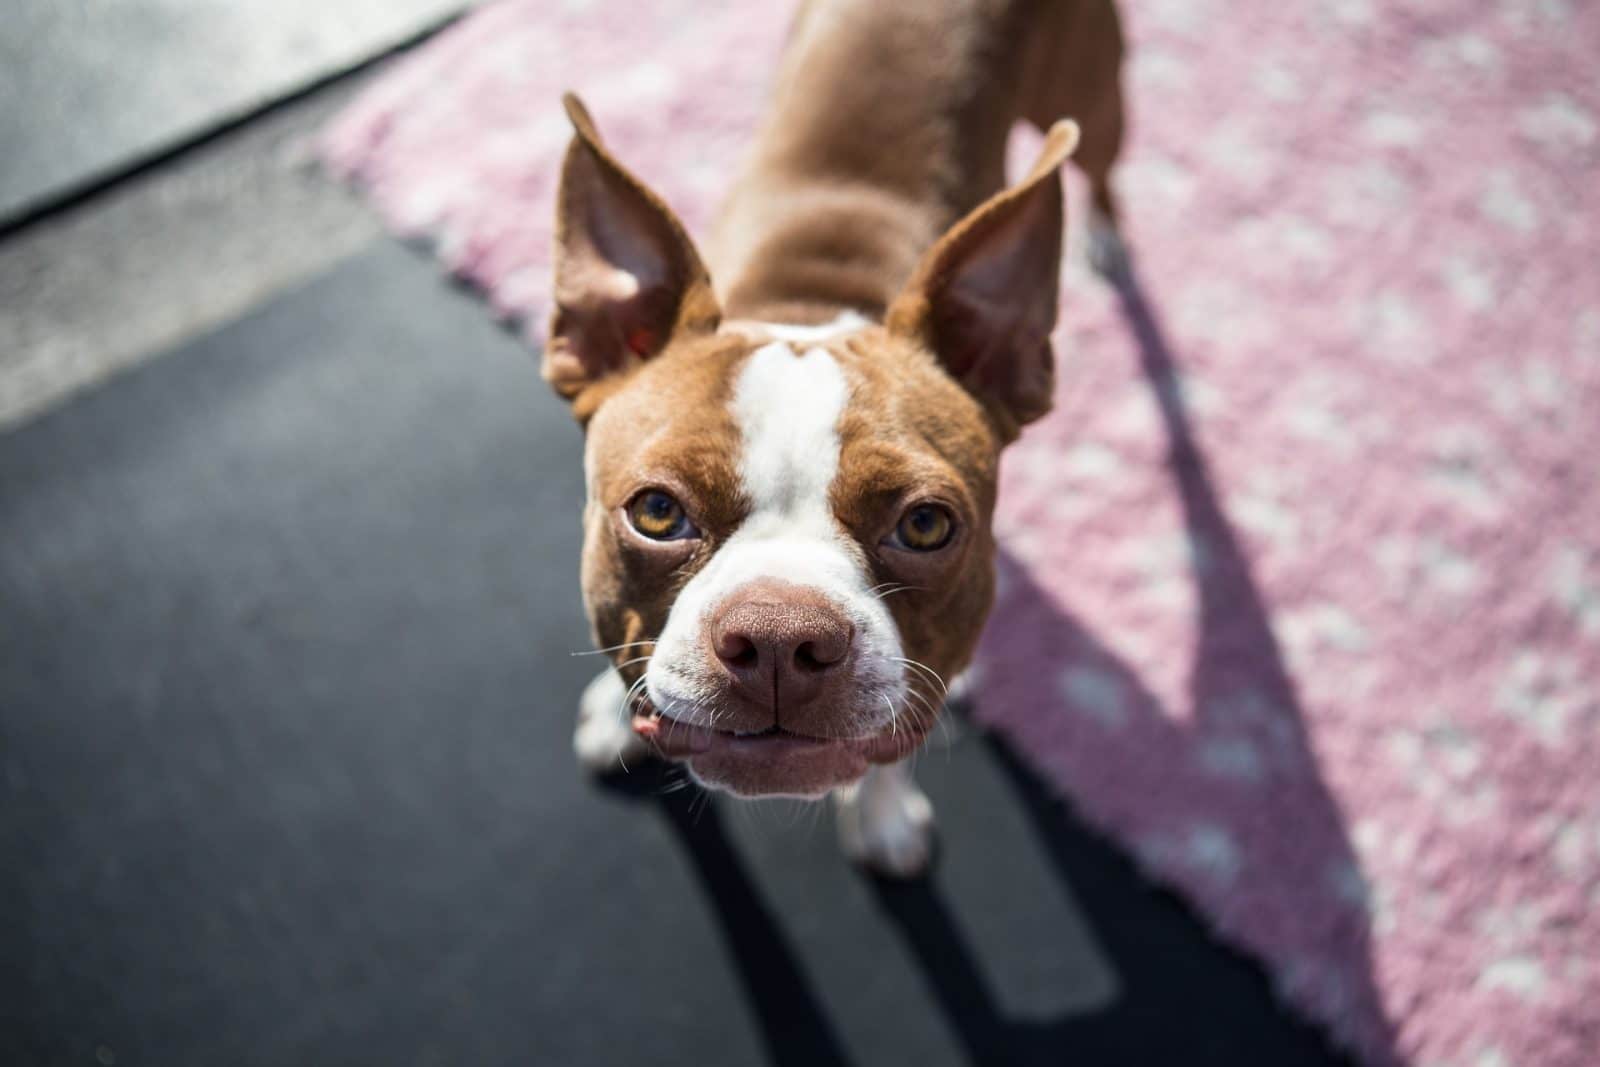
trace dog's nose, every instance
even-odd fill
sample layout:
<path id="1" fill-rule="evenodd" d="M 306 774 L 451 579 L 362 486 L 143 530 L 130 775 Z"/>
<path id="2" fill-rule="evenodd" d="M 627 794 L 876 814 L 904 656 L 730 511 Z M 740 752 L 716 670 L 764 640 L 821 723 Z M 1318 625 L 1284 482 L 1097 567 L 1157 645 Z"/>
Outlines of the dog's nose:
<path id="1" fill-rule="evenodd" d="M 757 706 L 772 709 L 778 716 L 814 701 L 834 672 L 846 662 L 855 632 L 851 622 L 821 594 L 805 587 L 777 581 L 752 582 L 722 604 L 710 621 L 709 636 L 715 653 L 737 691 Z"/>

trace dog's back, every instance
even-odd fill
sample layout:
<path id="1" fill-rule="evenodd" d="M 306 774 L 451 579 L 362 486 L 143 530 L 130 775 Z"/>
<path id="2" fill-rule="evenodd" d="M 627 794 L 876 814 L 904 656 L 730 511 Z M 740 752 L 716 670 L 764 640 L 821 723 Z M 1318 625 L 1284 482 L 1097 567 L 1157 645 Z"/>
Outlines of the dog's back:
<path id="1" fill-rule="evenodd" d="M 1111 0 L 931 0 L 910 4 L 855 0 L 809 0 L 796 16 L 776 78 L 773 101 L 744 171 L 734 186 L 708 251 L 712 275 L 723 281 L 723 306 L 731 317 L 785 321 L 822 320 L 848 305 L 871 315 L 882 310 L 932 241 L 963 214 L 1004 185 L 1005 148 L 1011 125 L 1021 118 L 1043 129 L 1065 114 L 1078 119 L 1084 137 L 1075 159 L 1090 179 L 1098 221 L 1109 227 L 1116 215 L 1108 178 L 1123 132 L 1118 78 L 1123 50 L 1119 22 Z"/>

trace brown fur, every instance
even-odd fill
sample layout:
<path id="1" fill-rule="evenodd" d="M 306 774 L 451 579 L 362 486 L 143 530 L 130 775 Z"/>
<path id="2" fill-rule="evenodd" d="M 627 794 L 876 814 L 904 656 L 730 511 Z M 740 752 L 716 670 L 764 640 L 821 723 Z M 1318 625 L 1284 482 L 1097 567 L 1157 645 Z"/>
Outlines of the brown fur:
<path id="1" fill-rule="evenodd" d="M 728 317 L 787 322 L 824 322 L 846 307 L 880 318 L 936 237 L 1004 185 L 1004 149 L 1013 122 L 1022 118 L 1043 129 L 1070 115 L 1082 124 L 1083 145 L 1077 159 L 1092 183 L 1095 204 L 1110 218 L 1115 215 L 1108 170 L 1120 147 L 1122 113 L 1119 74 L 1123 48 L 1119 22 L 1111 0 L 921 0 L 915 3 L 807 0 L 794 20 L 769 112 L 706 249 Z"/>
<path id="2" fill-rule="evenodd" d="M 738 430 L 728 407 L 736 370 L 753 346 L 743 338 L 710 336 L 676 344 L 660 358 L 645 363 L 628 380 L 628 387 L 598 407 L 588 426 L 586 466 L 590 472 L 581 577 L 596 642 L 601 648 L 652 638 L 660 633 L 677 592 L 734 532 L 747 514 L 748 503 L 740 498 L 737 465 Z M 670 487 L 703 532 L 696 542 L 651 543 L 630 531 L 622 509 L 640 489 L 654 486 Z M 623 649 L 613 658 L 620 663 L 643 654 L 647 650 Z M 643 672 L 640 664 L 623 672 L 630 682 Z"/>
<path id="3" fill-rule="evenodd" d="M 852 384 L 852 400 L 838 426 L 841 443 L 839 473 L 830 491 L 833 513 L 861 546 L 877 546 L 892 529 L 908 502 L 932 499 L 948 505 L 959 518 L 960 541 L 944 552 L 922 556 L 866 552 L 874 582 L 910 586 L 886 597 L 907 654 L 948 680 L 967 666 L 993 597 L 992 519 L 1001 438 L 982 405 L 952 380 L 925 348 L 880 328 L 827 346 Z M 586 508 L 582 584 L 598 648 L 648 640 L 660 633 L 679 590 L 740 526 L 749 508 L 738 492 L 738 430 L 729 410 L 732 383 L 755 342 L 726 334 L 681 345 L 638 369 L 625 388 L 600 407 L 588 427 L 589 503 Z M 693 542 L 653 543 L 630 531 L 623 508 L 636 492 L 652 485 L 670 488 L 703 533 Z M 927 679 L 910 674 L 907 681 L 935 708 L 940 695 Z M 648 653 L 648 648 L 620 648 L 612 657 L 619 665 Z M 918 737 L 933 725 L 933 717 L 912 712 L 911 726 Z M 621 669 L 629 683 L 643 673 L 642 663 Z"/>
<path id="4" fill-rule="evenodd" d="M 909 586 L 886 597 L 908 657 L 926 665 L 947 680 L 967 667 L 993 599 L 993 542 L 991 530 L 1000 440 L 980 404 L 952 381 L 922 347 L 879 330 L 870 330 L 832 349 L 847 373 L 859 381 L 840 425 L 841 451 L 839 472 L 831 491 L 834 512 L 859 543 L 876 546 L 891 529 L 910 501 L 935 500 L 951 508 L 959 520 L 959 542 L 943 552 L 926 554 L 879 553 L 874 561 L 874 582 Z M 936 708 L 942 695 L 932 691 L 928 681 L 907 677 Z"/>
<path id="5" fill-rule="evenodd" d="M 596 639 L 602 647 L 650 640 L 660 633 L 678 592 L 742 523 L 750 507 L 738 488 L 739 432 L 728 405 L 739 367 L 759 341 L 748 322 L 823 323 L 850 309 L 884 324 L 826 344 L 851 384 L 830 505 L 877 580 L 910 586 L 887 599 L 907 655 L 949 678 L 967 665 L 992 600 L 994 545 L 991 530 L 1000 449 L 1049 406 L 1063 212 L 1059 168 L 1079 136 L 1062 114 L 1082 116 L 1082 165 L 1099 214 L 1116 216 L 1107 174 L 1121 139 L 1120 30 L 1111 0 L 923 0 L 914 4 L 853 0 L 809 0 L 795 19 L 766 122 L 720 217 L 705 266 L 671 210 L 609 154 L 583 107 L 568 98 L 576 133 L 565 163 L 558 209 L 556 302 L 544 374 L 587 426 L 589 486 L 581 580 Z M 906 506 L 932 498 L 958 516 L 959 537 L 947 549 L 921 555 L 879 549 Z M 628 526 L 623 507 L 647 486 L 669 488 L 703 534 L 692 542 L 650 542 Z M 1038 164 L 1018 186 L 1002 192 L 1005 139 L 1018 118 L 1051 128 Z M 638 678 L 647 647 L 622 647 L 612 657 L 628 681 Z M 917 737 L 931 725 L 938 699 L 925 679 L 906 675 L 931 707 L 909 726 Z"/>

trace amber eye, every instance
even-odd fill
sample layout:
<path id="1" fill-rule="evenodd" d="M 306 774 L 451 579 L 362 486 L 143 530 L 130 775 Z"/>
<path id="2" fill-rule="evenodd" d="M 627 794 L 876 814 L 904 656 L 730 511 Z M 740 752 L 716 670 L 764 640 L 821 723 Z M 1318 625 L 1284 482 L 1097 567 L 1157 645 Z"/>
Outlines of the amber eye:
<path id="1" fill-rule="evenodd" d="M 660 490 L 647 490 L 635 496 L 626 509 L 630 523 L 641 535 L 656 540 L 676 540 L 696 535 L 697 531 L 689 521 L 681 504 L 670 495 Z"/>
<path id="2" fill-rule="evenodd" d="M 919 504 L 907 510 L 897 525 L 894 538 L 900 547 L 919 552 L 929 552 L 944 547 L 950 540 L 954 531 L 954 521 L 949 511 L 943 507 L 935 504 Z"/>

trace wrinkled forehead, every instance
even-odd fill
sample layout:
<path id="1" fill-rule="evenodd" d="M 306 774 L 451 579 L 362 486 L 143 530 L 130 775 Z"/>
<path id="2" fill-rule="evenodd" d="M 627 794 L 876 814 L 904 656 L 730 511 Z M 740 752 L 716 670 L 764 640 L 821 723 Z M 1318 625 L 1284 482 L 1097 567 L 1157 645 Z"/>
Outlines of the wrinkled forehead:
<path id="1" fill-rule="evenodd" d="M 688 488 L 711 488 L 736 478 L 739 431 L 730 406 L 738 370 L 751 353 L 751 346 L 737 338 L 716 338 L 702 340 L 684 348 L 673 348 L 640 368 L 598 408 L 586 431 L 585 469 L 590 498 L 614 505 L 622 502 L 619 497 L 653 478 L 671 483 L 689 480 Z"/>
<path id="2" fill-rule="evenodd" d="M 923 355 L 871 328 L 769 327 L 754 323 L 669 352 L 639 370 L 625 388 L 602 405 L 589 429 L 588 471 L 591 497 L 613 506 L 645 482 L 656 481 L 678 487 L 729 520 L 766 510 L 821 520 L 820 504 L 846 505 L 862 496 L 890 497 L 930 483 L 958 494 L 971 491 L 981 498 L 993 474 L 993 443 L 976 405 Z"/>

